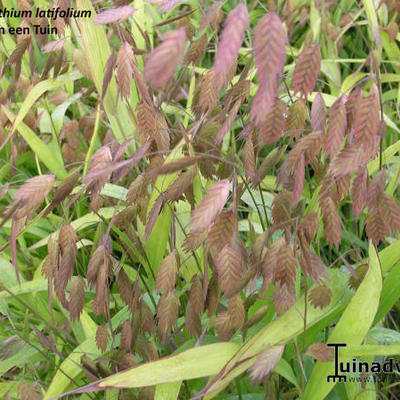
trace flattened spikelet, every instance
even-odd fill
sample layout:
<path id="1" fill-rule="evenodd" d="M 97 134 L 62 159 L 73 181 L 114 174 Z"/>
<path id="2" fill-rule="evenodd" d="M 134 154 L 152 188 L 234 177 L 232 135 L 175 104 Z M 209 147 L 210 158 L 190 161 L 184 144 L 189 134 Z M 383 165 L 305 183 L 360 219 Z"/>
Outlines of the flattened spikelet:
<path id="1" fill-rule="evenodd" d="M 279 84 L 279 74 L 271 75 L 270 73 L 260 85 L 253 99 L 251 107 L 251 118 L 259 127 L 262 123 L 266 115 L 269 111 L 274 102 L 278 92 Z"/>
<path id="2" fill-rule="evenodd" d="M 245 175 L 251 179 L 249 180 L 253 180 L 256 176 L 256 161 L 254 147 L 251 135 L 249 135 L 246 139 L 245 144 L 242 151 L 243 165 Z"/>
<path id="3" fill-rule="evenodd" d="M 201 80 L 199 100 L 199 104 L 203 112 L 210 111 L 214 109 L 217 103 L 218 99 L 218 95 L 219 91 L 215 82 L 215 72 L 211 69 L 203 76 Z"/>
<path id="4" fill-rule="evenodd" d="M 326 107 L 321 93 L 319 92 L 318 92 L 314 99 L 311 110 L 311 126 L 314 132 L 315 131 L 322 131 L 324 128 L 326 121 Z"/>
<path id="5" fill-rule="evenodd" d="M 280 148 L 276 147 L 263 159 L 263 160 L 261 164 L 257 170 L 257 176 L 255 180 L 254 181 L 254 185 L 256 185 L 263 180 L 270 170 L 276 166 L 279 162 L 281 159 L 283 154 L 286 149 L 285 147 Z"/>
<path id="6" fill-rule="evenodd" d="M 136 362 L 133 355 L 130 353 L 126 353 L 120 358 L 119 363 L 119 371 L 121 371 L 133 368 L 135 365 L 136 367 Z"/>
<path id="7" fill-rule="evenodd" d="M 55 191 L 54 195 L 50 205 L 55 206 L 63 201 L 72 191 L 75 187 L 79 179 L 80 175 L 80 169 L 77 169 L 72 173 L 65 178 L 58 187 Z"/>
<path id="8" fill-rule="evenodd" d="M 230 243 L 231 240 L 238 228 L 238 222 L 236 216 L 232 210 L 226 210 L 221 213 L 216 219 L 209 232 L 207 238 L 207 242 L 210 247 L 214 247 L 218 253 L 226 244 Z"/>
<path id="9" fill-rule="evenodd" d="M 185 29 L 186 35 L 189 41 L 190 40 L 191 41 L 192 40 L 195 33 L 195 28 L 190 19 L 189 14 L 185 16 L 181 16 L 177 21 L 176 19 L 176 27 L 184 27 Z"/>
<path id="10" fill-rule="evenodd" d="M 313 240 L 317 233 L 319 225 L 318 213 L 314 212 L 315 213 L 310 213 L 304 216 L 303 220 L 298 227 L 299 236 L 300 234 L 306 239 L 306 240 L 309 244 Z"/>
<path id="11" fill-rule="evenodd" d="M 115 216 L 115 220 L 114 222 L 116 227 L 120 229 L 129 229 L 130 226 L 135 217 L 137 212 L 136 207 L 132 206 L 128 206 L 125 208 Z"/>
<path id="12" fill-rule="evenodd" d="M 297 139 L 303 131 L 305 127 L 305 125 L 307 114 L 307 107 L 302 99 L 297 99 L 289 108 L 289 114 L 286 123 L 286 131 L 290 137 L 294 137 Z"/>
<path id="13" fill-rule="evenodd" d="M 266 114 L 269 110 L 275 99 L 277 94 L 279 83 L 279 79 L 282 72 L 286 57 L 287 34 L 285 29 L 277 14 L 273 12 L 268 12 L 257 24 L 254 30 L 255 39 L 254 40 L 254 49 L 259 81 L 259 87 L 253 100 L 251 111 L 251 116 L 259 125 L 264 119 Z"/>
<path id="14" fill-rule="evenodd" d="M 292 83 L 292 87 L 295 93 L 300 93 L 304 98 L 308 96 L 314 89 L 320 71 L 321 65 L 321 57 L 320 52 L 319 45 L 312 45 L 304 48 L 300 54 L 295 67 L 293 77 Z"/>
<path id="15" fill-rule="evenodd" d="M 41 205 L 53 186 L 55 175 L 41 175 L 28 179 L 26 183 L 19 188 L 14 194 L 14 198 L 19 201 L 18 210 L 17 214 L 19 219 L 32 213 Z"/>
<path id="16" fill-rule="evenodd" d="M 185 322 L 189 335 L 194 336 L 200 336 L 201 330 L 201 322 L 199 314 L 193 309 L 192 303 L 193 302 L 189 301 L 186 308 L 185 317 Z"/>
<path id="17" fill-rule="evenodd" d="M 196 314 L 200 314 L 203 312 L 204 306 L 203 290 L 202 286 L 202 282 L 200 277 L 197 273 L 192 279 L 191 283 L 191 287 L 189 297 L 189 299 L 191 303 L 193 309 Z"/>
<path id="18" fill-rule="evenodd" d="M 318 361 L 325 362 L 329 362 L 334 360 L 333 351 L 332 347 L 329 347 L 327 344 L 320 342 L 316 343 L 314 343 L 308 348 L 307 353 L 311 356 Z"/>
<path id="19" fill-rule="evenodd" d="M 170 144 L 170 140 L 168 124 L 165 117 L 163 113 L 157 110 L 156 115 L 156 119 L 157 129 L 156 134 L 154 139 L 157 145 L 158 150 L 163 153 L 168 151 L 169 149 Z"/>
<path id="20" fill-rule="evenodd" d="M 259 323 L 265 316 L 270 306 L 266 305 L 261 307 L 255 311 L 251 317 L 247 319 L 244 324 L 242 330 L 243 328 L 243 332 L 245 332 L 251 327 Z"/>
<path id="21" fill-rule="evenodd" d="M 187 53 L 186 58 L 186 63 L 188 64 L 192 63 L 195 64 L 201 60 L 203 56 L 207 46 L 208 42 L 207 35 L 203 34 L 191 44 Z"/>
<path id="22" fill-rule="evenodd" d="M 378 202 L 380 195 L 384 192 L 386 181 L 386 175 L 385 170 L 382 170 L 368 183 L 367 188 L 367 195 L 366 199 L 368 208 L 378 208 Z"/>
<path id="23" fill-rule="evenodd" d="M 156 282 L 156 288 L 159 293 L 164 292 L 162 293 L 167 293 L 171 291 L 175 286 L 176 280 L 178 273 L 178 268 L 176 260 L 175 249 L 168 256 L 164 258 L 157 271 Z"/>
<path id="24" fill-rule="evenodd" d="M 275 271 L 277 263 L 277 257 L 279 253 L 282 246 L 285 246 L 285 242 L 283 238 L 281 238 L 270 245 L 265 254 L 261 266 L 262 270 L 263 282 L 263 286 L 260 292 L 265 292 L 268 288 L 271 283 L 275 280 Z"/>
<path id="25" fill-rule="evenodd" d="M 328 196 L 320 199 L 320 206 L 322 214 L 324 227 L 324 231 L 327 241 L 331 246 L 334 245 L 338 248 L 341 240 L 342 233 L 341 224 L 341 220 L 337 210 L 337 207 L 331 197 Z"/>
<path id="26" fill-rule="evenodd" d="M 353 144 L 349 145 L 339 152 L 331 163 L 330 167 L 330 171 L 333 176 L 339 178 L 344 176 L 359 168 L 361 164 L 364 151 L 362 147 L 358 145 Z"/>
<path id="27" fill-rule="evenodd" d="M 352 213 L 354 217 L 358 217 L 364 208 L 365 208 L 367 196 L 367 186 L 368 172 L 366 167 L 361 167 L 357 173 L 353 181 L 352 188 Z"/>
<path id="28" fill-rule="evenodd" d="M 77 276 L 74 280 L 71 287 L 70 296 L 69 309 L 72 321 L 78 320 L 81 313 L 83 309 L 85 300 L 85 282 L 81 276 Z"/>
<path id="29" fill-rule="evenodd" d="M 130 320 L 126 320 L 121 326 L 121 345 L 126 351 L 130 352 L 131 350 L 133 334 L 132 329 L 132 325 Z"/>
<path id="30" fill-rule="evenodd" d="M 328 174 L 326 174 L 323 178 L 321 182 L 321 188 L 319 194 L 319 200 L 320 202 L 325 198 L 330 196 L 336 205 L 340 201 L 340 197 L 338 192 L 337 189 L 336 182 L 335 178 Z"/>
<path id="31" fill-rule="evenodd" d="M 220 42 L 218 46 L 214 67 L 215 72 L 218 73 L 223 72 L 229 68 L 235 60 L 244 37 L 244 30 L 249 26 L 249 18 L 247 9 L 245 3 L 240 3 L 236 8 L 232 10 L 226 20 L 222 33 Z"/>
<path id="32" fill-rule="evenodd" d="M 219 298 L 219 294 L 218 277 L 215 275 L 213 275 L 208 286 L 205 308 L 208 310 L 208 316 L 210 317 L 215 314 L 218 304 Z"/>
<path id="33" fill-rule="evenodd" d="M 118 274 L 117 279 L 118 287 L 121 298 L 124 302 L 126 304 L 130 307 L 132 306 L 133 292 L 133 287 L 128 276 L 124 270 L 125 269 L 121 268 Z"/>
<path id="34" fill-rule="evenodd" d="M 180 175 L 168 188 L 164 194 L 165 198 L 171 202 L 176 201 L 180 198 L 185 191 L 191 186 L 196 175 L 196 168 L 188 168 L 188 170 Z"/>
<path id="35" fill-rule="evenodd" d="M 273 301 L 278 316 L 283 314 L 285 312 L 294 304 L 296 299 L 295 286 L 293 285 L 289 286 L 285 285 L 281 285 L 277 282 L 274 289 Z"/>
<path id="36" fill-rule="evenodd" d="M 88 265 L 87 272 L 87 279 L 89 283 L 89 285 L 93 285 L 96 283 L 97 279 L 98 271 L 102 263 L 105 262 L 106 255 L 105 253 L 106 251 L 104 245 L 100 244 L 96 249 L 91 258 Z"/>
<path id="37" fill-rule="evenodd" d="M 319 257 L 307 248 L 303 248 L 301 256 L 299 259 L 301 268 L 305 276 L 309 277 L 316 283 L 320 284 L 328 279 L 328 275 L 326 271 L 325 266 Z"/>
<path id="38" fill-rule="evenodd" d="M 216 262 L 217 266 L 218 274 L 218 279 L 225 296 L 228 298 L 235 294 L 235 290 L 241 280 L 242 276 L 242 262 L 240 254 L 238 250 L 234 247 L 227 243 L 222 250 L 218 253 Z"/>
<path id="39" fill-rule="evenodd" d="M 203 30 L 205 27 L 217 18 L 221 8 L 223 4 L 223 1 L 218 1 L 213 4 L 213 5 L 202 18 L 200 21 L 199 26 L 199 31 Z"/>
<path id="40" fill-rule="evenodd" d="M 154 331 L 155 327 L 154 317 L 152 312 L 146 302 L 142 300 L 140 302 L 140 327 L 142 334 L 149 333 L 151 334 Z"/>
<path id="41" fill-rule="evenodd" d="M 105 94 L 113 76 L 114 67 L 116 62 L 115 54 L 112 50 L 106 63 L 105 68 L 103 81 L 102 88 L 102 94 L 101 98 L 104 99 Z"/>
<path id="42" fill-rule="evenodd" d="M 93 310 L 95 315 L 98 316 L 103 315 L 101 314 L 107 315 L 108 310 L 109 306 L 109 292 L 107 282 L 108 284 L 109 268 L 109 263 L 107 258 L 106 260 L 101 266 L 97 275 L 96 284 L 96 290 L 94 299 L 92 305 Z"/>
<path id="43" fill-rule="evenodd" d="M 41 396 L 36 392 L 33 385 L 28 385 L 23 381 L 19 383 L 18 388 L 18 393 L 19 397 L 17 397 L 21 400 L 40 400 Z M 6 399 L 6 395 L 4 398 Z"/>
<path id="44" fill-rule="evenodd" d="M 55 40 L 48 43 L 42 47 L 42 51 L 45 53 L 49 53 L 57 51 L 62 49 L 64 46 L 66 42 L 65 40 L 61 39 L 57 40 Z"/>
<path id="45" fill-rule="evenodd" d="M 349 276 L 348 283 L 350 288 L 356 291 L 363 280 L 367 272 L 369 267 L 368 264 L 362 264 L 358 266 L 357 266 L 355 270 L 353 270 L 353 273 Z"/>
<path id="46" fill-rule="evenodd" d="M 0 189 L 0 200 L 2 200 L 7 193 L 9 188 L 9 183 L 7 183 L 3 185 L 2 186 Z"/>
<path id="47" fill-rule="evenodd" d="M 141 139 L 142 143 L 146 141 L 150 138 L 154 139 L 157 134 L 157 123 L 154 108 L 146 102 L 144 100 L 140 100 L 136 106 L 136 113 L 140 139 Z"/>
<path id="48" fill-rule="evenodd" d="M 222 87 L 228 87 L 231 83 L 233 78 L 234 78 L 236 71 L 238 67 L 238 57 L 237 55 L 229 68 L 218 73 L 216 73 L 216 79 L 215 79 L 217 87 L 218 87 L 218 91 L 220 91 Z"/>
<path id="49" fill-rule="evenodd" d="M 130 46 L 127 42 L 124 42 L 120 49 L 118 53 L 116 64 L 117 68 L 117 78 L 119 91 L 124 98 L 130 98 L 130 90 L 133 73 L 134 54 Z"/>
<path id="50" fill-rule="evenodd" d="M 190 232 L 185 239 L 182 246 L 185 252 L 194 251 L 198 249 L 204 242 L 207 238 L 208 234 L 208 230 L 203 230 L 205 231 L 194 232 Z"/>
<path id="51" fill-rule="evenodd" d="M 116 7 L 112 7 L 107 10 L 100 13 L 95 17 L 94 22 L 95 25 L 102 25 L 112 23 L 118 23 L 128 18 L 133 15 L 136 9 L 130 6 L 126 5 L 127 6 Z"/>
<path id="52" fill-rule="evenodd" d="M 350 93 L 347 100 L 345 104 L 346 109 L 347 121 L 347 128 L 349 132 L 353 127 L 355 117 L 360 101 L 362 97 L 362 88 L 358 87 Z"/>
<path id="53" fill-rule="evenodd" d="M 276 143 L 280 138 L 285 128 L 285 114 L 287 114 L 288 110 L 286 106 L 283 102 L 278 99 L 276 99 L 271 107 L 269 111 L 266 115 L 264 122 L 260 125 L 259 135 L 260 139 L 264 144 L 268 145 Z"/>
<path id="54" fill-rule="evenodd" d="M 219 314 L 215 320 L 215 329 L 217 333 L 218 337 L 220 341 L 229 341 L 235 331 L 231 323 L 229 314 L 226 312 Z"/>
<path id="55" fill-rule="evenodd" d="M 133 63 L 133 72 L 137 87 L 140 94 L 143 100 L 150 104 L 152 103 L 152 101 L 148 88 L 146 84 L 143 76 L 139 70 L 136 63 Z"/>
<path id="56" fill-rule="evenodd" d="M 229 105 L 232 103 L 234 103 L 239 100 L 242 104 L 249 97 L 251 85 L 250 80 L 246 79 L 242 80 L 240 80 L 232 86 L 232 88 L 227 91 L 224 97 L 224 105 Z"/>
<path id="57" fill-rule="evenodd" d="M 78 240 L 78 238 L 72 226 L 68 223 L 61 227 L 59 235 L 59 243 L 62 255 L 63 254 L 72 246 L 75 246 L 75 244 Z"/>
<path id="58" fill-rule="evenodd" d="M 285 47 L 287 43 L 287 33 L 278 15 L 274 12 L 270 12 L 260 19 L 254 30 L 254 47 L 256 63 L 260 83 L 263 87 L 265 78 L 269 75 L 280 75 L 282 72 L 286 57 L 286 51 Z"/>
<path id="59" fill-rule="evenodd" d="M 159 301 L 157 309 L 158 319 L 159 320 L 160 338 L 163 343 L 165 343 L 168 334 L 171 330 L 177 319 L 179 310 L 179 299 L 177 295 L 173 290 L 168 293 L 162 295 Z"/>
<path id="60" fill-rule="evenodd" d="M 20 73 L 21 69 L 22 58 L 25 52 L 30 44 L 31 40 L 30 37 L 28 37 L 19 42 L 9 57 L 8 58 L 5 67 L 8 67 L 14 64 L 15 66 L 15 80 L 18 80 L 19 78 Z M 2 74 L 4 74 L 4 69 L 3 70 Z"/>
<path id="61" fill-rule="evenodd" d="M 258 383 L 262 381 L 275 367 L 278 363 L 282 356 L 284 349 L 284 345 L 279 346 L 273 346 L 268 348 L 259 354 L 254 364 L 249 368 L 251 379 L 253 382 Z"/>
<path id="62" fill-rule="evenodd" d="M 241 328 L 243 325 L 245 318 L 245 311 L 243 303 L 241 298 L 239 294 L 236 295 L 231 297 L 228 301 L 228 310 L 227 312 L 230 317 L 232 327 L 237 330 Z"/>
<path id="63" fill-rule="evenodd" d="M 216 141 L 217 145 L 221 144 L 225 136 L 230 130 L 235 120 L 241 104 L 241 102 L 239 99 L 234 105 L 230 111 L 224 123 L 221 128 L 216 137 Z"/>
<path id="64" fill-rule="evenodd" d="M 97 328 L 96 335 L 96 342 L 97 346 L 103 353 L 106 351 L 108 342 L 109 340 L 109 333 L 106 325 L 101 325 Z"/>
<path id="65" fill-rule="evenodd" d="M 182 59 L 185 48 L 186 37 L 185 32 L 185 28 L 180 28 L 176 30 L 171 31 L 163 35 L 163 43 L 156 47 L 152 52 L 145 66 L 144 75 L 145 81 L 155 88 L 162 89 L 168 81 L 173 75 L 177 67 Z"/>
<path id="66" fill-rule="evenodd" d="M 147 222 L 144 237 L 146 241 L 150 235 L 159 215 L 164 204 L 164 200 L 162 196 L 159 196 L 155 202 L 148 216 L 148 220 Z"/>
<path id="67" fill-rule="evenodd" d="M 274 276 L 276 281 L 277 281 L 282 285 L 290 286 L 294 285 L 295 278 L 296 272 L 297 261 L 293 254 L 292 249 L 287 245 L 281 245 L 276 256 L 276 263 L 275 272 Z"/>
<path id="68" fill-rule="evenodd" d="M 93 195 L 99 194 L 106 182 L 109 174 L 108 167 L 110 167 L 112 160 L 112 155 L 109 146 L 103 146 L 96 151 L 93 155 L 90 160 L 90 166 L 87 175 L 83 178 L 83 182 L 88 186 L 88 190 L 90 190 Z M 96 173 L 96 171 L 102 171 L 98 176 Z"/>
<path id="69" fill-rule="evenodd" d="M 330 304 L 332 293 L 331 289 L 329 288 L 325 285 L 321 285 L 316 287 L 310 292 L 309 296 L 309 300 L 312 305 L 316 308 L 318 307 L 322 309 L 326 307 Z"/>
<path id="70" fill-rule="evenodd" d="M 356 144 L 363 144 L 366 150 L 373 145 L 376 136 L 378 132 L 379 124 L 379 101 L 376 92 L 372 91 L 368 97 L 360 99 L 355 116 L 354 125 L 354 136 Z"/>
<path id="71" fill-rule="evenodd" d="M 394 198 L 385 193 L 382 193 L 378 202 L 378 207 L 381 218 L 384 222 L 388 229 L 389 233 L 396 234 L 400 229 L 400 207 L 398 201 Z"/>
<path id="72" fill-rule="evenodd" d="M 222 210 L 228 198 L 229 192 L 229 180 L 221 180 L 209 187 L 208 192 L 203 198 L 192 214 L 190 222 L 192 227 L 192 232 L 198 232 L 208 228 Z"/>
<path id="73" fill-rule="evenodd" d="M 160 12 L 165 13 L 172 9 L 175 5 L 179 4 L 181 0 L 163 0 L 162 2 L 162 6 L 159 8 Z"/>
<path id="74" fill-rule="evenodd" d="M 341 199 L 345 198 L 349 192 L 351 179 L 351 175 L 349 174 L 335 179 L 336 183 L 336 186 L 339 197 Z"/>
<path id="75" fill-rule="evenodd" d="M 346 130 L 347 123 L 346 112 L 345 106 L 343 101 L 343 97 L 340 97 L 334 104 L 331 108 L 329 114 L 328 127 L 327 134 L 324 141 L 324 151 L 331 156 L 331 160 L 337 154 L 340 149 L 341 145 L 343 141 Z"/>
<path id="76" fill-rule="evenodd" d="M 305 178 L 305 157 L 303 153 L 295 167 L 293 178 L 294 176 L 293 197 L 293 202 L 296 206 L 301 196 L 303 190 Z"/>
<path id="77" fill-rule="evenodd" d="M 47 246 L 48 248 L 48 254 L 42 268 L 42 273 L 45 277 L 50 278 L 54 278 L 56 272 L 58 268 L 59 260 L 59 247 L 54 233 L 49 238 Z"/>
<path id="78" fill-rule="evenodd" d="M 382 220 L 379 210 L 375 208 L 368 209 L 368 212 L 366 222 L 366 233 L 369 239 L 371 239 L 374 244 L 378 244 L 379 242 L 384 241 L 388 233 L 388 227 L 384 220 Z"/>
<path id="79" fill-rule="evenodd" d="M 179 171 L 199 162 L 203 158 L 200 156 L 188 156 L 169 162 L 165 163 L 162 165 L 153 169 L 149 172 L 149 176 L 153 178 L 160 175 L 164 175 L 171 174 L 177 171 Z"/>
<path id="80" fill-rule="evenodd" d="M 127 203 L 129 204 L 136 203 L 140 197 L 144 194 L 145 184 L 145 178 L 143 174 L 137 176 L 130 186 L 127 195 Z"/>
<path id="81" fill-rule="evenodd" d="M 285 163 L 291 172 L 294 170 L 295 166 L 299 161 L 302 154 L 306 155 L 305 156 L 305 163 L 308 164 L 317 156 L 320 150 L 322 134 L 321 131 L 313 132 L 301 138 L 290 152 Z"/>
<path id="82" fill-rule="evenodd" d="M 284 191 L 279 193 L 274 199 L 272 203 L 272 217 L 275 224 L 280 224 L 290 219 L 291 215 L 292 201 L 293 201 L 292 194 L 289 192 Z"/>

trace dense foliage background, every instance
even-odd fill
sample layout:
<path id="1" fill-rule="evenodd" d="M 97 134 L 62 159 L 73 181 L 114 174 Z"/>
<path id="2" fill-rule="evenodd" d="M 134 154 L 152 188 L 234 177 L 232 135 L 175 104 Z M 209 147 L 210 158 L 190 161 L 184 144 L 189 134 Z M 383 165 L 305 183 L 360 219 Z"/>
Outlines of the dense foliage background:
<path id="1" fill-rule="evenodd" d="M 91 18 L 2 18 L 0 100 L 0 397 L 6 399 L 48 399 L 73 391 L 68 398 L 145 399 L 167 400 L 205 398 L 249 400 L 268 399 L 394 399 L 400 396 L 398 374 L 353 374 L 354 382 L 328 383 L 326 377 L 333 372 L 333 353 L 326 343 L 347 343 L 340 360 L 384 361 L 400 354 L 399 312 L 400 282 L 400 127 L 398 121 L 400 102 L 399 2 L 395 0 L 355 0 L 181 1 L 177 0 L 55 1 L 2 0 L 2 8 L 28 10 L 56 8 L 92 11 Z M 33 27 L 56 27 L 57 33 L 10 35 L 7 27 Z"/>

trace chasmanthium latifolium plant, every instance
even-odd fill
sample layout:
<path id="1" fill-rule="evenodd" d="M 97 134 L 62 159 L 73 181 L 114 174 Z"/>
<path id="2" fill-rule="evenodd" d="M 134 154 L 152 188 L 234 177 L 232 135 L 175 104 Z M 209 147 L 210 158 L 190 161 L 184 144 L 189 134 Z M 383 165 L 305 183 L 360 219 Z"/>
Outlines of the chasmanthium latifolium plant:
<path id="1" fill-rule="evenodd" d="M 321 50 L 328 35 L 329 6 L 315 2 L 324 21 L 319 41 L 309 33 L 298 52 L 291 47 L 292 36 L 297 38 L 308 7 L 295 7 L 292 1 L 269 2 L 253 15 L 256 2 L 239 2 L 229 9 L 223 2 L 200 1 L 196 6 L 164 0 L 160 6 L 145 4 L 156 13 L 168 13 L 168 18 L 153 26 L 153 36 L 134 20 L 142 13 L 125 1 L 117 1 L 111 8 L 103 1 L 95 3 L 95 25 L 106 31 L 111 50 L 103 72 L 100 91 L 84 51 L 77 48 L 71 52 L 62 36 L 50 39 L 44 35 L 19 37 L 17 46 L 4 65 L 3 74 L 12 66 L 15 81 L 22 84 L 21 67 L 25 55 L 31 58 L 36 44 L 50 53 L 39 71 L 32 61 L 32 84 L 56 76 L 75 70 L 83 76 L 76 84 L 86 105 L 64 122 L 57 138 L 68 174 L 63 180 L 46 171 L 29 179 L 16 190 L 3 214 L 2 225 L 10 222 L 9 251 L 19 280 L 19 238 L 33 222 L 53 216 L 62 226 L 48 238 L 42 273 L 49 281 L 49 306 L 66 309 L 72 322 L 80 319 L 83 309 L 97 322 L 96 345 L 111 362 L 97 367 L 90 355 L 82 356 L 81 365 L 90 381 L 172 353 L 184 341 L 194 338 L 200 345 L 207 335 L 217 334 L 219 341 L 246 340 L 250 329 L 286 312 L 304 292 L 313 307 L 325 308 L 331 301 L 327 270 L 344 264 L 351 270 L 351 287 L 358 287 L 366 268 L 353 269 L 366 255 L 362 242 L 384 245 L 400 232 L 400 208 L 398 199 L 386 193 L 387 178 L 382 158 L 385 133 L 379 58 L 373 47 L 363 67 L 366 77 L 335 97 L 326 94 L 327 83 L 321 77 Z M 112 84 L 117 86 L 115 105 L 124 104 L 135 136 L 117 139 L 104 104 Z M 264 380 L 282 356 L 282 346 L 270 349 L 249 369 L 255 385 Z M 5 127 L 1 147 L 9 146 L 12 166 L 25 145 L 13 132 L 13 126 L 3 114 Z M 90 213 L 100 221 L 94 229 L 86 229 L 73 221 Z M 33 131 L 40 123 L 40 112 L 33 111 L 23 120 Z M 51 22 L 73 34 L 76 27 L 69 19 L 58 19 Z M 128 317 L 114 328 L 109 321 L 127 305 Z M 63 103 L 61 91 L 44 94 L 54 105 Z M 266 303 L 249 317 L 249 309 L 259 299 Z M 371 175 L 367 164 L 375 158 L 380 165 Z M 347 224 L 354 226 L 355 235 L 346 237 Z M 121 197 L 107 195 L 117 187 Z M 390 13 L 396 13 L 395 6 L 386 1 Z M 17 3 L 30 8 L 29 2 L 22 0 Z M 132 37 L 132 25 L 140 36 Z M 69 0 L 58 2 L 67 8 Z"/>

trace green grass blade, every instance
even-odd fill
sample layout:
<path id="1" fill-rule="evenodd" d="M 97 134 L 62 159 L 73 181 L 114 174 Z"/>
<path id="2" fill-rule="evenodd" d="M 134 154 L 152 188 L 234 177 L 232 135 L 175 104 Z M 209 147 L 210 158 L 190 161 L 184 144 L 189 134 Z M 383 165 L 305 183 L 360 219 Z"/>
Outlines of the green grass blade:
<path id="1" fill-rule="evenodd" d="M 110 388 L 137 388 L 146 386 L 159 385 L 179 382 L 183 380 L 194 379 L 209 376 L 218 372 L 223 366 L 235 353 L 240 345 L 233 343 L 216 343 L 193 348 L 173 356 L 147 363 L 120 373 L 115 374 L 100 381 L 70 393 L 81 393 L 92 391 L 104 390 Z"/>
<path id="2" fill-rule="evenodd" d="M 88 354 L 91 358 L 94 356 L 99 356 L 101 353 L 97 347 L 94 337 L 85 341 L 75 348 L 73 352 L 61 363 L 50 384 L 42 400 L 48 400 L 65 392 L 70 385 L 77 376 L 81 373 L 82 369 L 80 365 L 80 359 L 83 354 Z"/>
<path id="3" fill-rule="evenodd" d="M 15 122 L 13 123 L 17 126 L 17 129 L 21 135 L 28 144 L 33 151 L 37 156 L 40 161 L 59 179 L 63 179 L 68 175 L 64 167 L 60 153 L 58 152 L 60 156 L 57 158 L 57 151 L 52 150 L 49 145 L 44 143 L 24 122 L 20 122 L 16 125 Z M 13 113 L 4 106 L 3 105 L 2 109 L 12 123 L 19 116 L 15 117 Z"/>
<path id="4" fill-rule="evenodd" d="M 182 383 L 183 382 L 180 381 L 176 382 L 157 385 L 156 388 L 154 400 L 174 400 L 178 399 L 178 397 L 180 389 Z"/>
<path id="5" fill-rule="evenodd" d="M 77 20 L 80 32 L 80 36 L 86 53 L 91 73 L 98 93 L 101 95 L 104 76 L 105 66 L 110 53 L 110 48 L 105 31 L 103 26 L 98 25 L 94 25 L 93 21 L 95 13 L 91 0 L 77 0 L 77 10 L 89 10 L 93 13 L 91 18 L 82 18 Z M 107 91 L 103 100 L 103 104 L 113 132 L 116 138 L 121 141 L 125 138 L 134 136 L 135 128 L 133 122 L 129 117 L 127 108 L 125 104 L 121 99 L 117 102 L 117 87 L 115 78 L 113 77 L 110 82 Z"/>

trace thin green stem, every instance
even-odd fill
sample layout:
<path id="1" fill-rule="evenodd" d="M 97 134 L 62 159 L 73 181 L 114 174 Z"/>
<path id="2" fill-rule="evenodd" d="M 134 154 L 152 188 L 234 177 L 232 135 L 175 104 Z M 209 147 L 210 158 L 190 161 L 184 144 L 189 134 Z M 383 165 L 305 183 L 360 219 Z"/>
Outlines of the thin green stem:
<path id="1" fill-rule="evenodd" d="M 258 188 L 259 190 L 262 203 L 265 216 L 266 227 L 267 226 L 268 227 L 270 226 L 268 218 L 266 206 L 263 194 L 262 189 L 260 184 L 258 184 Z"/>
<path id="2" fill-rule="evenodd" d="M 251 190 L 244 176 L 240 175 L 239 175 L 241 178 L 252 199 L 259 217 L 260 223 L 264 232 L 266 229 L 265 224 L 262 217 L 261 213 L 258 207 L 257 203 Z"/>
<path id="3" fill-rule="evenodd" d="M 94 152 L 96 140 L 97 140 L 99 130 L 100 114 L 100 104 L 98 104 L 96 114 L 94 129 L 89 148 L 86 154 L 84 168 L 83 173 L 84 177 L 87 174 L 89 166 L 89 161 Z"/>
<path id="4" fill-rule="evenodd" d="M 194 68 L 192 68 L 192 74 L 190 83 L 188 96 L 186 108 L 186 111 L 183 123 L 184 128 L 187 129 L 189 121 L 189 119 L 192 113 L 191 112 L 191 107 L 192 105 L 195 88 L 196 81 L 195 72 Z"/>

